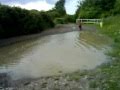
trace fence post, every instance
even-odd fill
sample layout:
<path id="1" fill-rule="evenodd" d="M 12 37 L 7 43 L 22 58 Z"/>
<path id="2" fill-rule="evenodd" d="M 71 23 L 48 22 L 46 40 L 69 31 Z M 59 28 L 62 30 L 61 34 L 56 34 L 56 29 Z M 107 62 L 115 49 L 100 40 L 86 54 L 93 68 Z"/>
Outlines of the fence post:
<path id="1" fill-rule="evenodd" d="M 100 25 L 100 27 L 103 28 L 103 22 L 101 20 Z"/>

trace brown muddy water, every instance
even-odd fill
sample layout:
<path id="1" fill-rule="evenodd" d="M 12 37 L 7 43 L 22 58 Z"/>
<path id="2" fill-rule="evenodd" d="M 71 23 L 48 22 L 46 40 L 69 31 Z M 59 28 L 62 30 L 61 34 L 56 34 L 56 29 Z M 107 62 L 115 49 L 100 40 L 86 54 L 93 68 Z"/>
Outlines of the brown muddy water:
<path id="1" fill-rule="evenodd" d="M 105 56 L 105 52 L 108 48 L 109 43 L 110 45 L 110 40 L 107 38 L 103 36 L 90 31 L 83 31 L 81 32 L 77 31 L 73 31 L 75 32 L 70 32 L 61 34 L 51 35 L 46 36 L 37 38 L 34 38 L 30 40 L 26 40 L 21 42 L 17 42 L 8 46 L 0 47 L 0 73 L 8 73 L 13 79 L 30 78 L 36 78 L 46 76 L 57 75 L 61 73 L 67 73 L 77 71 L 77 70 L 92 69 L 101 64 L 107 61 L 108 61 L 109 58 L 106 54 Z"/>

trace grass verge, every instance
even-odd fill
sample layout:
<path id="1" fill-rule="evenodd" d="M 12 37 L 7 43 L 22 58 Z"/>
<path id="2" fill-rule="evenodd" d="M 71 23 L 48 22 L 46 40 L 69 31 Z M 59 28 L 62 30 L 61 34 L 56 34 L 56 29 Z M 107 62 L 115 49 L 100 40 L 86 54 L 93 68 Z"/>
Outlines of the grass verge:
<path id="1" fill-rule="evenodd" d="M 87 76 L 87 78 L 89 85 L 90 90 L 120 90 L 120 23 L 119 19 L 120 21 L 120 17 L 119 15 L 117 16 L 113 16 L 109 17 L 104 20 L 104 24 L 103 28 L 100 29 L 100 32 L 112 38 L 114 42 L 114 44 L 112 46 L 112 51 L 111 51 L 107 54 L 111 56 L 111 61 L 108 63 L 106 63 L 102 65 L 94 70 L 90 71 L 87 71 L 87 72 L 83 74 L 83 76 Z M 70 76 L 73 81 L 73 79 L 75 80 L 79 80 L 79 79 L 81 75 L 81 73 L 73 73 L 75 74 L 71 74 Z"/>

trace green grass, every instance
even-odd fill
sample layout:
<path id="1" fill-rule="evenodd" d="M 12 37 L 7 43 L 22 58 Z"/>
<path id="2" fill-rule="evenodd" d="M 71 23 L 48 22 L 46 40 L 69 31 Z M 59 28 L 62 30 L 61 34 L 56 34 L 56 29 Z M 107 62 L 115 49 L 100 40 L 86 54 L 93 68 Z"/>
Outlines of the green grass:
<path id="1" fill-rule="evenodd" d="M 113 51 L 109 54 L 113 57 L 120 58 L 120 16 L 112 16 L 104 20 L 104 26 L 101 30 L 102 33 L 107 35 L 111 37 L 114 41 L 113 47 Z"/>
<path id="2" fill-rule="evenodd" d="M 107 35 L 113 39 L 114 40 L 114 44 L 112 45 L 112 49 L 113 48 L 111 52 L 110 52 L 107 54 L 111 56 L 111 60 L 110 62 L 99 67 L 98 70 L 95 71 L 99 71 L 94 75 L 95 77 L 101 74 L 101 78 L 96 78 L 96 80 L 92 81 L 90 84 L 91 87 L 96 88 L 94 87 L 99 87 L 100 89 L 101 90 L 120 90 L 120 16 L 113 16 L 106 18 L 104 21 L 104 25 L 102 29 L 99 30 L 104 34 Z"/>
<path id="3" fill-rule="evenodd" d="M 120 21 L 120 16 L 112 16 L 110 17 L 105 19 L 104 22 L 104 26 L 102 30 L 102 32 L 106 34 L 107 35 L 108 35 L 114 39 L 119 37 L 120 39 L 119 34 L 120 36 L 120 23 L 119 19 Z"/>

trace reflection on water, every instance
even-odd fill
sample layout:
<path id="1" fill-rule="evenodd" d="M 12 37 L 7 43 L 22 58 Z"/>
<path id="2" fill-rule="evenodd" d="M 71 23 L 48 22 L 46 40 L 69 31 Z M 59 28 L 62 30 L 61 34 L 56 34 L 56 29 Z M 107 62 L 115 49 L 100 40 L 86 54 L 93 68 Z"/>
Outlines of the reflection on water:
<path id="1" fill-rule="evenodd" d="M 94 33 L 86 31 L 82 32 L 81 32 L 75 31 L 77 32 L 71 32 L 62 34 L 52 35 L 47 36 L 21 42 L 18 42 L 14 44 L 0 48 L 0 72 L 7 72 L 15 79 L 16 79 L 24 77 L 38 77 L 50 75 L 55 75 L 60 73 L 61 72 L 63 73 L 77 71 L 75 70 L 90 69 L 94 68 L 98 65 L 99 65 L 104 62 L 107 61 L 108 57 L 106 55 L 105 56 L 103 51 L 105 50 L 108 43 L 110 43 L 108 39 L 103 36 L 99 35 L 97 35 Z"/>

